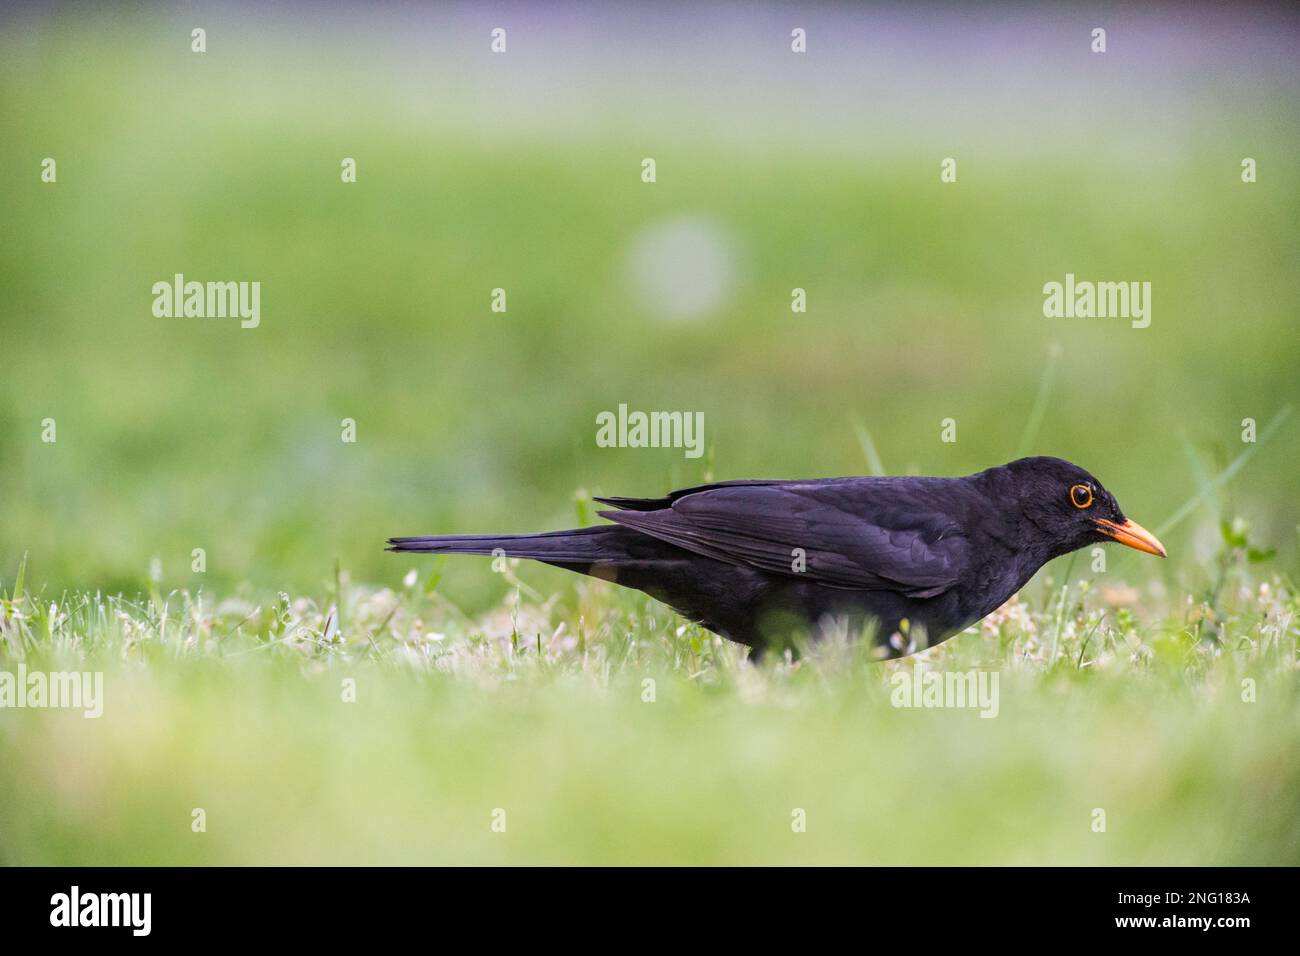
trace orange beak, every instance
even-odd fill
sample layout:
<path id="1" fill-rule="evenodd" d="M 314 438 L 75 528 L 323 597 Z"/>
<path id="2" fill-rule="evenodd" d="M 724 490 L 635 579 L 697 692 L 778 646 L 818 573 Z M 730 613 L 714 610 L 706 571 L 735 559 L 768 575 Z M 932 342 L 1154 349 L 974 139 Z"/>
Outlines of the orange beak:
<path id="1" fill-rule="evenodd" d="M 1162 557 L 1167 557 L 1167 550 L 1153 534 L 1132 520 L 1125 520 L 1122 524 L 1103 519 L 1096 519 L 1096 524 L 1102 532 L 1117 542 L 1140 551 Z"/>

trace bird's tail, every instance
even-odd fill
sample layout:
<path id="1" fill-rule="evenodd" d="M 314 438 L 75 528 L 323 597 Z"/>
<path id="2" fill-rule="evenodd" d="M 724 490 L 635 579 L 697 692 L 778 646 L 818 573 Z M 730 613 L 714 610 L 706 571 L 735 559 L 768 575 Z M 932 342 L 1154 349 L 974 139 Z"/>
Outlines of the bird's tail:
<path id="1" fill-rule="evenodd" d="M 389 538 L 387 550 L 395 552 L 498 555 L 513 558 L 521 558 L 560 563 L 588 563 L 617 556 L 623 550 L 614 545 L 623 530 L 616 524 L 569 530 L 532 534 L 484 535 L 444 535 Z"/>

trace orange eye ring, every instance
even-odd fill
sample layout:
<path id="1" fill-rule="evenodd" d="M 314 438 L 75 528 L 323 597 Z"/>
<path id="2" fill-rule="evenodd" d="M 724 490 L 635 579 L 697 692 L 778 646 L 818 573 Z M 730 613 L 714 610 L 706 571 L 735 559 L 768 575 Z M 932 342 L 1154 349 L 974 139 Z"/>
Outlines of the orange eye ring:
<path id="1" fill-rule="evenodd" d="M 1081 484 L 1075 484 L 1070 491 L 1070 498 L 1072 503 L 1076 508 L 1083 509 L 1090 507 L 1093 502 L 1093 498 L 1091 490 L 1087 485 Z"/>

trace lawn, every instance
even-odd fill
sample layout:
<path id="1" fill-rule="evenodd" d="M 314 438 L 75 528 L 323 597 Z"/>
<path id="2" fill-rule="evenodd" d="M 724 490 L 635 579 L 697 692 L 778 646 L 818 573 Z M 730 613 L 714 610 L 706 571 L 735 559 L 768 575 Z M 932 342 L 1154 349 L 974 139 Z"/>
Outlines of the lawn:
<path id="1" fill-rule="evenodd" d="M 1156 11 L 1110 12 L 1111 51 L 1088 52 L 1089 21 L 1068 9 L 931 13 L 829 6 L 806 10 L 808 55 L 791 54 L 784 12 L 718 8 L 691 16 L 611 6 L 568 17 L 509 8 L 510 53 L 492 55 L 482 5 L 296 11 L 197 6 L 191 10 L 5 11 L 0 61 L 0 670 L 102 672 L 104 712 L 0 708 L 0 861 L 12 863 L 567 862 L 1300 863 L 1300 709 L 1297 698 L 1300 302 L 1300 101 L 1291 22 L 1198 10 L 1180 33 Z M 881 664 L 837 638 L 763 667 L 647 599 L 545 567 L 387 555 L 389 535 L 539 531 L 595 523 L 592 495 L 650 495 L 716 478 L 971 473 L 1025 454 L 1058 454 L 1087 468 L 1170 549 L 1166 562 L 1113 550 L 1055 561 L 994 618 L 919 658 L 933 672 L 999 680 L 997 717 L 976 710 L 894 706 L 911 661 Z M 174 277 L 261 283 L 261 322 L 155 316 L 151 288 Z M 1066 279 L 1151 283 L 1151 322 L 1044 316 L 1044 285 Z M 674 448 L 601 448 L 596 423 L 623 406 L 703 415 L 702 456 Z M 194 26 L 207 28 L 207 52 L 190 50 Z"/>
<path id="2" fill-rule="evenodd" d="M 910 660 L 879 664 L 857 644 L 832 634 L 797 659 L 752 666 L 739 649 L 603 582 L 582 582 L 568 596 L 531 595 L 525 568 L 505 567 L 512 597 L 481 618 L 470 619 L 438 592 L 439 571 L 411 570 L 397 589 L 358 587 L 343 573 L 315 597 L 223 601 L 176 590 L 131 601 L 82 594 L 49 601 L 26 593 L 3 604 L 5 655 L 32 670 L 104 672 L 100 717 L 73 710 L 10 710 L 0 724 L 0 860 L 11 863 L 377 863 L 1300 864 L 1300 671 L 1297 667 L 1297 595 L 1293 583 L 1251 571 L 1244 548 L 1225 541 L 1218 584 L 1197 599 L 1077 580 L 1065 587 L 1046 579 L 975 628 Z M 992 694 L 961 708 L 925 705 L 954 699 L 911 695 L 931 674 L 998 675 Z"/>

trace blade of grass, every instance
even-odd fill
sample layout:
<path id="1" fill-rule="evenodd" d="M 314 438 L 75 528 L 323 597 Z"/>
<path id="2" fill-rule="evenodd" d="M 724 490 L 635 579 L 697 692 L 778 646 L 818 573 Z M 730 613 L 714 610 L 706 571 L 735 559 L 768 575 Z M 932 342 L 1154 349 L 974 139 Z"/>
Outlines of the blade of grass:
<path id="1" fill-rule="evenodd" d="M 1206 496 L 1217 492 L 1218 488 L 1228 481 L 1240 471 L 1259 450 L 1269 437 L 1277 431 L 1290 415 L 1293 409 L 1290 404 L 1280 409 L 1258 434 L 1257 441 L 1240 454 L 1204 485 L 1155 530 L 1156 536 L 1164 536 L 1179 526 L 1195 509 Z M 1129 560 L 1136 552 L 1125 552 L 1119 556 L 1119 561 Z"/>
<path id="2" fill-rule="evenodd" d="M 1180 435 L 1185 456 L 1200 489 L 1206 497 L 1212 498 L 1216 512 L 1222 513 L 1222 509 L 1219 499 L 1217 487 L 1213 485 L 1213 478 L 1201 457 L 1185 433 Z"/>
<path id="3" fill-rule="evenodd" d="M 862 450 L 871 474 L 875 476 L 884 476 L 886 472 L 870 434 L 861 420 L 855 415 L 851 419 L 859 444 Z"/>
<path id="4" fill-rule="evenodd" d="M 1049 346 L 1035 401 L 1018 445 L 1015 458 L 1019 459 L 1027 455 L 1037 439 L 1051 392 L 1056 378 L 1056 372 L 1063 349 L 1059 342 L 1053 341 Z"/>

